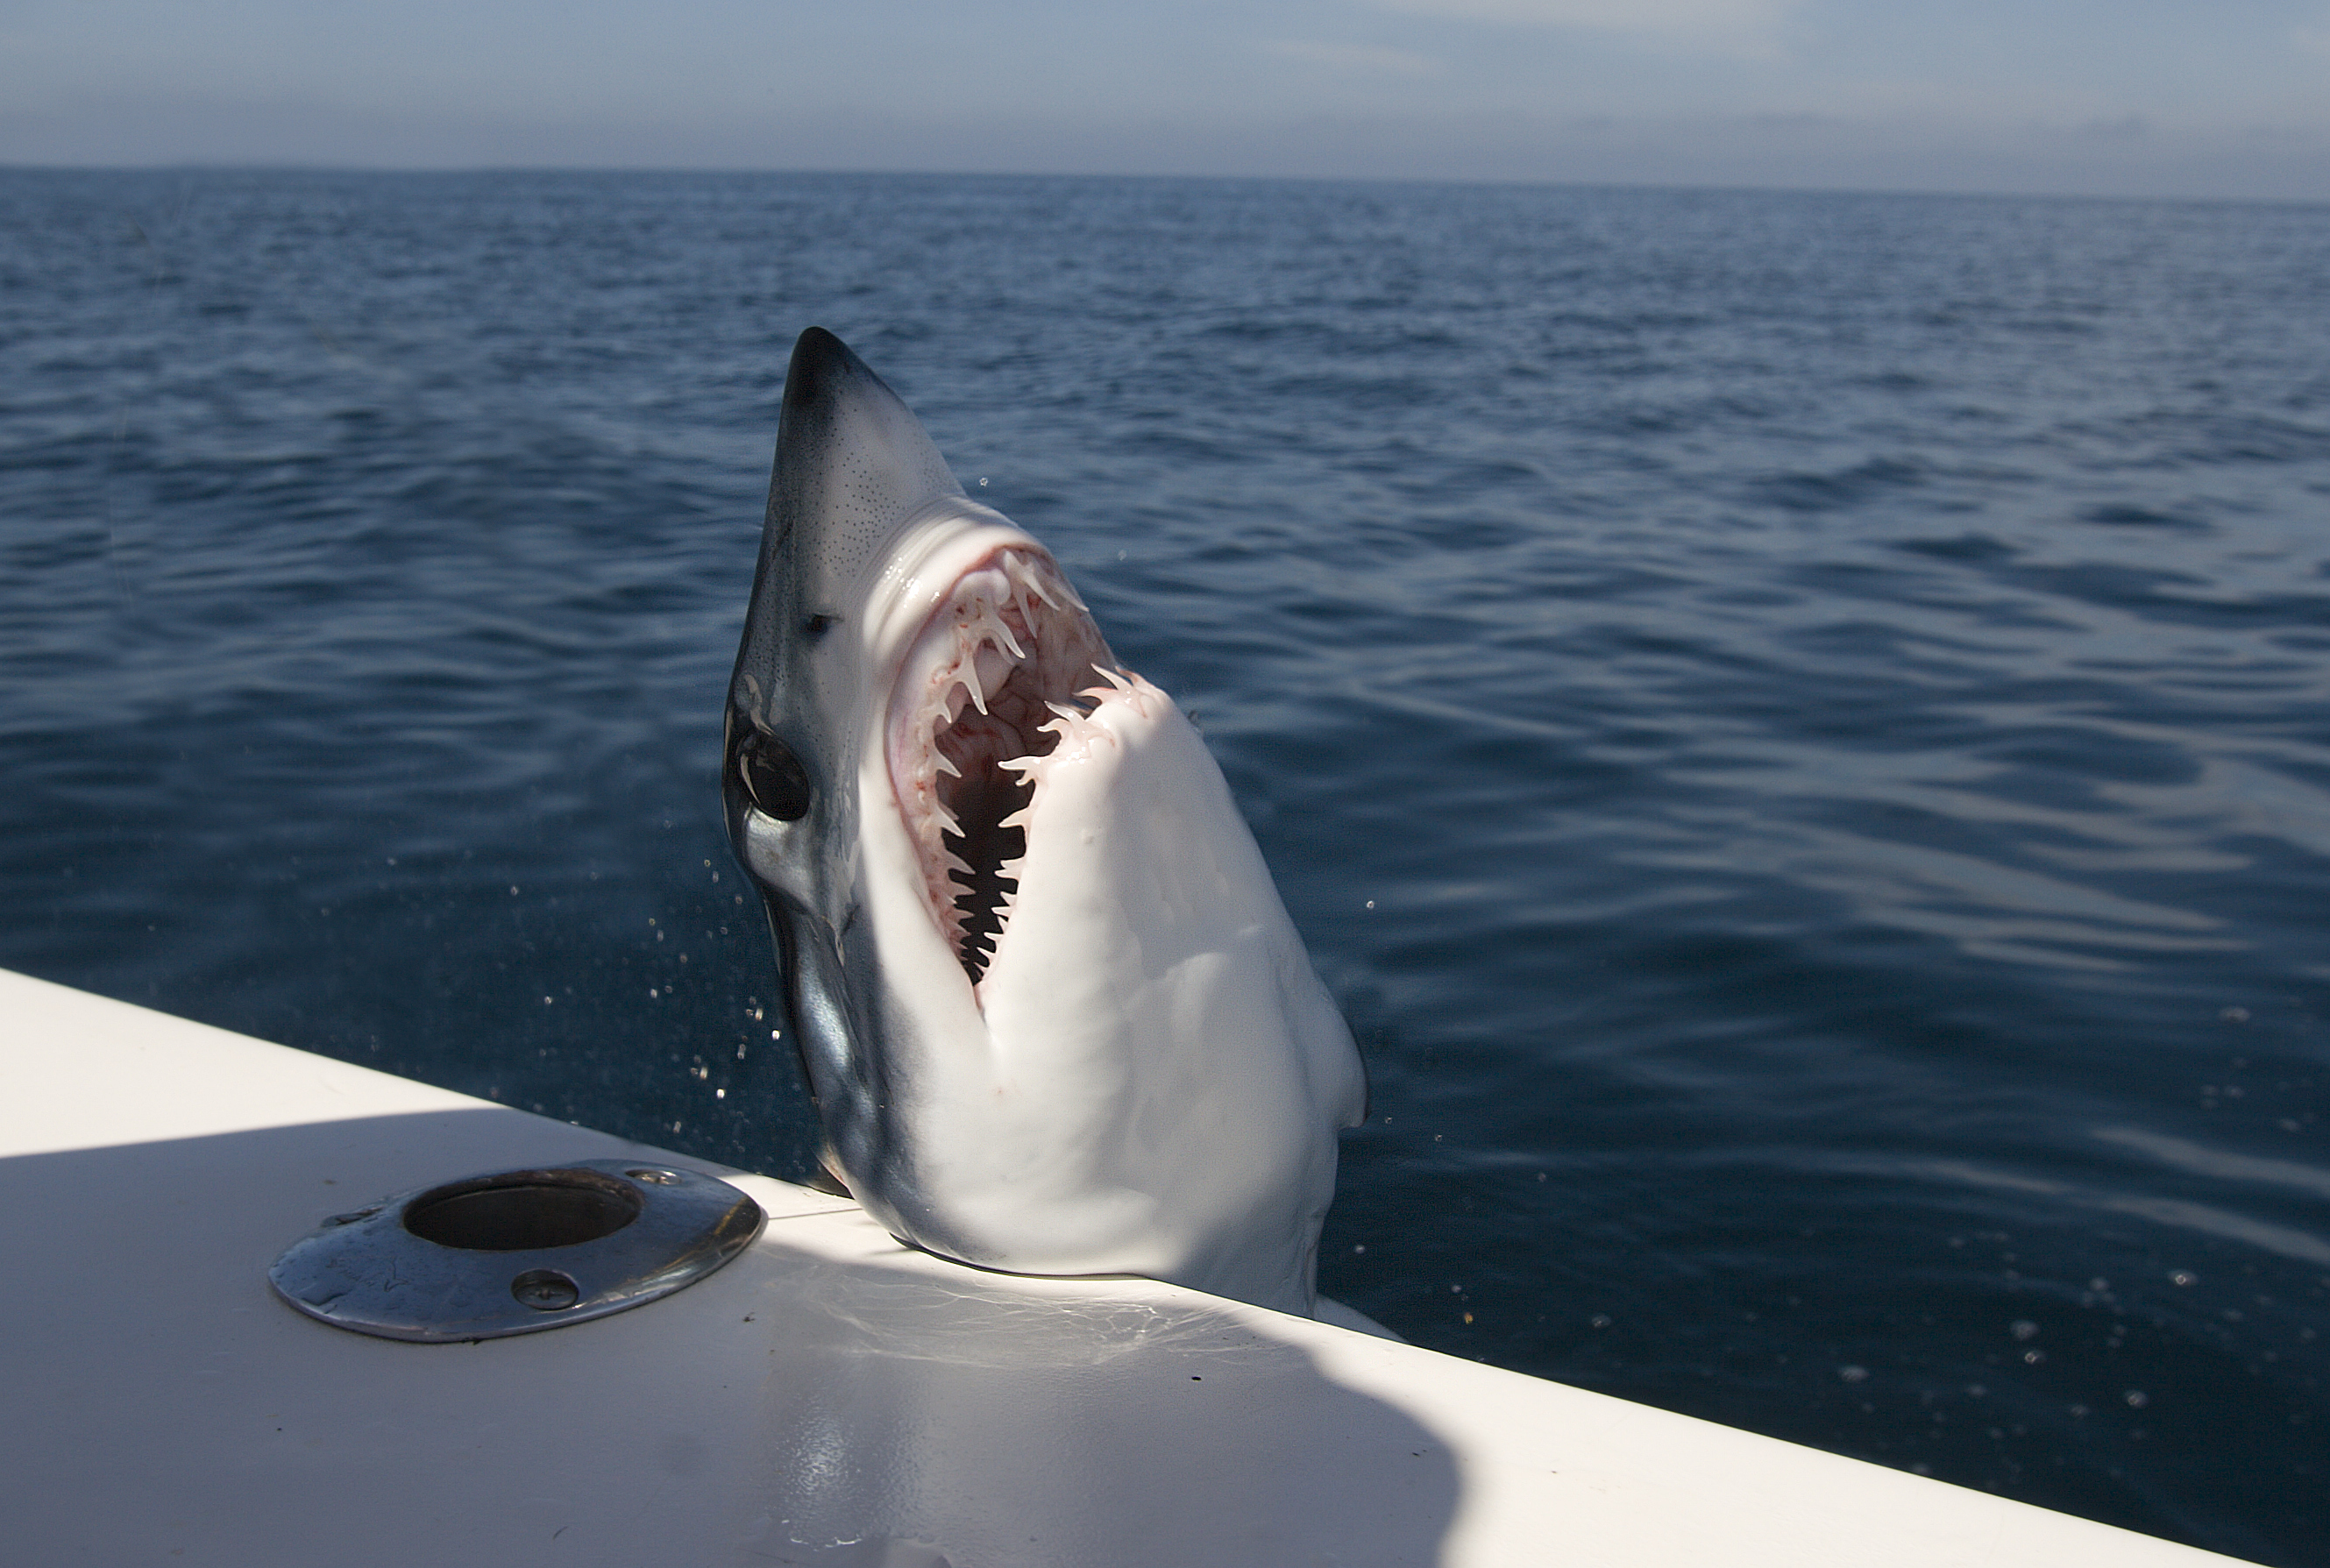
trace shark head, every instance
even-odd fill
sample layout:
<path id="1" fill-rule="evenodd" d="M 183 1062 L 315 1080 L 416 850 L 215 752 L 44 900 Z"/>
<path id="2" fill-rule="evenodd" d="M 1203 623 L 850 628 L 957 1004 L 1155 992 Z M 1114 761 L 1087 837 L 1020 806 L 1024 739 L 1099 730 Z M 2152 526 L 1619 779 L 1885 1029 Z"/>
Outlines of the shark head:
<path id="1" fill-rule="evenodd" d="M 971 1264 L 1025 1274 L 1141 1274 L 1285 1310 L 1312 1311 L 1317 1237 L 1334 1187 L 1337 1131 L 1362 1117 L 1365 1081 L 1350 1035 L 1316 975 L 1211 754 L 1171 699 L 1116 661 L 1085 606 L 1038 541 L 965 494 L 906 405 L 836 337 L 813 327 L 797 342 L 787 377 L 758 571 L 728 700 L 723 796 L 731 841 L 770 912 L 792 1034 L 826 1131 L 825 1159 L 865 1207 L 904 1241 Z"/>

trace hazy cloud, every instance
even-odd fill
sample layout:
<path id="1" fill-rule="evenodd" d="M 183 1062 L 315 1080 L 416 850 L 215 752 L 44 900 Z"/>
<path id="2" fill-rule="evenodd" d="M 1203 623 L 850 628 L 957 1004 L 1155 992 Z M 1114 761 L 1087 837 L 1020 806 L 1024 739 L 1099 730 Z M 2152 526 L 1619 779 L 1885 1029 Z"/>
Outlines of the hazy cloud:
<path id="1" fill-rule="evenodd" d="M 1262 47 L 1269 52 L 1346 72 L 1412 76 L 1427 76 L 1445 73 L 1445 64 L 1435 58 L 1407 50 L 1355 43 L 1295 40 L 1266 41 Z"/>
<path id="2" fill-rule="evenodd" d="M 1376 0 L 1383 8 L 1414 14 L 1460 18 L 1528 26 L 1584 28 L 1604 31 L 1720 37 L 1757 33 L 1769 29 L 1797 6 L 1798 0 Z"/>

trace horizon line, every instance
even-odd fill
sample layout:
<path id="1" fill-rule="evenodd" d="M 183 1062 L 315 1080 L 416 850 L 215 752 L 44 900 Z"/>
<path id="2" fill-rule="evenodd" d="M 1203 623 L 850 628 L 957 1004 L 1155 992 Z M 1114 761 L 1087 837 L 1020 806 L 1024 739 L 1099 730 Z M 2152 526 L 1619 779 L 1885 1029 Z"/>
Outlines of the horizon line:
<path id="1" fill-rule="evenodd" d="M 943 179 L 1234 183 L 1261 184 L 1429 186 L 1720 194 L 1747 194 L 2168 205 L 2330 207 L 2330 197 L 2263 194 L 2138 194 L 2069 190 L 2028 192 L 1939 187 L 1635 180 L 1549 179 L 1510 175 L 1218 173 L 762 165 L 548 163 L 408 164 L 327 161 L 194 159 L 131 163 L 48 163 L 0 158 L 0 175 L 279 174 L 401 176 L 547 175 Z"/>

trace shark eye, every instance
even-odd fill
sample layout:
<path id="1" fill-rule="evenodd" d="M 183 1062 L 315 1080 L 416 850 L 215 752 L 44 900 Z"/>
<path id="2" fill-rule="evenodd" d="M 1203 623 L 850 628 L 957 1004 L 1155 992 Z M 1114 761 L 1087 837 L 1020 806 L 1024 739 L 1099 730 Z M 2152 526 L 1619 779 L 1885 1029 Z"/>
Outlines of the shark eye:
<path id="1" fill-rule="evenodd" d="M 806 771 L 789 748 L 773 734 L 749 726 L 742 729 L 734 748 L 732 767 L 755 808 L 772 817 L 788 822 L 802 817 L 810 808 L 811 790 Z"/>

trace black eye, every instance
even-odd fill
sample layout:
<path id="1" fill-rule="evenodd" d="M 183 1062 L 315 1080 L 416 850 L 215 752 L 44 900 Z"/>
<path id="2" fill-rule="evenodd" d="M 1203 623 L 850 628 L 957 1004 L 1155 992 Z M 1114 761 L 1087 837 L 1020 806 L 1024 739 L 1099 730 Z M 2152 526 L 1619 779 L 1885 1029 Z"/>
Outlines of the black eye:
<path id="1" fill-rule="evenodd" d="M 805 770 L 785 744 L 774 735 L 749 725 L 741 726 L 732 753 L 732 769 L 755 808 L 765 815 L 784 821 L 797 820 L 805 815 L 810 804 L 810 784 Z"/>
<path id="2" fill-rule="evenodd" d="M 837 616 L 820 613 L 810 616 L 804 624 L 804 631 L 812 639 L 819 638 L 839 619 Z"/>

